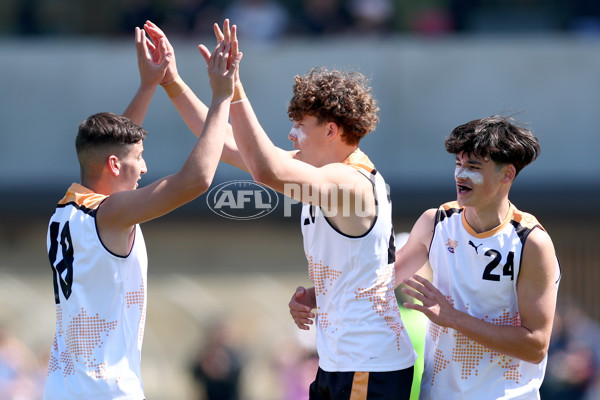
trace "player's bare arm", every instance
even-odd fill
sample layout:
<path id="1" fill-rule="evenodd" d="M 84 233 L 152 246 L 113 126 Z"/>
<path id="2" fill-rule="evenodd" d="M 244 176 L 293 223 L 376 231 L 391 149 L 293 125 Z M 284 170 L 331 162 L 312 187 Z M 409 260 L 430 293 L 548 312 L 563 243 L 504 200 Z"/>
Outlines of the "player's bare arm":
<path id="1" fill-rule="evenodd" d="M 118 250 L 118 254 L 126 253 L 128 249 L 123 249 L 123 237 L 128 237 L 134 225 L 161 216 L 186 203 L 208 190 L 213 178 L 221 155 L 229 110 L 229 103 L 233 93 L 233 74 L 240 60 L 235 61 L 230 70 L 226 69 L 228 45 L 220 44 L 213 53 L 210 60 L 209 74 L 213 91 L 211 106 L 208 112 L 203 134 L 199 138 L 190 155 L 179 172 L 159 180 L 145 187 L 135 190 L 128 190 L 115 193 L 108 198 L 98 210 L 98 226 L 104 242 L 112 250 Z M 121 173 L 118 169 L 115 173 Z"/>
<path id="2" fill-rule="evenodd" d="M 405 245 L 396 251 L 395 270 L 395 279 L 396 287 L 423 267 L 427 263 L 428 259 L 429 248 L 433 235 L 436 211 L 436 209 L 429 209 L 423 213 L 414 225 L 411 231 L 408 239 Z"/>
<path id="3" fill-rule="evenodd" d="M 519 311 L 521 319 L 521 326 L 504 326 L 492 324 L 457 310 L 450 305 L 443 294 L 428 281 L 415 275 L 412 280 L 405 280 L 406 285 L 413 289 L 406 288 L 402 290 L 424 304 L 406 304 L 407 307 L 421 311 L 433 322 L 438 325 L 452 328 L 485 346 L 496 351 L 533 363 L 541 363 L 548 349 L 556 300 L 557 262 L 553 246 L 548 234 L 536 228 L 529 236 L 525 244 L 521 269 L 518 280 Z"/>
<path id="4" fill-rule="evenodd" d="M 123 114 L 126 117 L 138 125 L 142 125 L 144 119 L 156 88 L 163 80 L 171 65 L 175 63 L 174 54 L 165 39 L 160 39 L 156 41 L 156 46 L 149 41 L 142 29 L 135 27 L 135 41 L 139 73 L 140 73 L 140 85 L 134 97 Z"/>
<path id="5" fill-rule="evenodd" d="M 183 80 L 179 74 L 176 67 L 175 61 L 173 59 L 172 68 L 167 69 L 164 80 L 161 84 L 175 107 L 188 127 L 198 138 L 202 133 L 208 110 L 208 108 L 187 85 Z M 222 161 L 246 171 L 246 169 L 239 155 L 230 126 L 228 125 L 225 135 L 225 141 L 221 158 Z M 217 44 L 225 39 L 225 43 L 231 43 L 229 61 L 235 60 L 238 54 L 237 41 L 235 34 L 235 27 L 229 29 L 229 22 L 227 19 L 223 31 L 228 32 L 227 36 L 223 34 L 216 24 L 215 33 L 217 37 Z M 150 38 L 156 43 L 165 40 L 169 51 L 173 53 L 174 59 L 174 51 L 165 34 L 158 26 L 150 21 L 147 21 L 144 28 Z"/>

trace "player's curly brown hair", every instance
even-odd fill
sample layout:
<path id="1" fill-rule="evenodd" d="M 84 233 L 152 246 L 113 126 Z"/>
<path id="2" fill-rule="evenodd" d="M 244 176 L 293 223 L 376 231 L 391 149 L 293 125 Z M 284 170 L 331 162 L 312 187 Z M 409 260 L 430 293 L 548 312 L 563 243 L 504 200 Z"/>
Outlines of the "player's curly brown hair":
<path id="1" fill-rule="evenodd" d="M 374 130 L 379 121 L 379 108 L 371 93 L 367 78 L 359 72 L 344 72 L 337 70 L 329 70 L 324 67 L 319 67 L 310 70 L 305 76 L 296 76 L 293 88 L 293 95 L 288 108 L 288 115 L 291 121 L 298 121 L 307 115 L 316 117 L 319 122 L 334 122 L 343 128 L 343 139 L 346 143 L 356 145 L 365 135 Z"/>

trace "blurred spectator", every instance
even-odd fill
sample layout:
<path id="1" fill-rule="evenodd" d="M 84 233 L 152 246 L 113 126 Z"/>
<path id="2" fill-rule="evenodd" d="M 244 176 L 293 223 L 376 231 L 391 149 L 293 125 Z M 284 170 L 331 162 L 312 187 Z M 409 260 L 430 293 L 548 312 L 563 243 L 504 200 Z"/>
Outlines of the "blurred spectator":
<path id="1" fill-rule="evenodd" d="M 38 10 L 36 6 L 36 0 L 22 0 L 17 4 L 18 33 L 25 35 L 35 35 L 41 33 L 41 31 L 38 20 Z"/>
<path id="2" fill-rule="evenodd" d="M 342 5 L 341 0 L 302 0 L 301 7 L 297 14 L 294 17 L 289 31 L 293 34 L 316 36 L 326 35 L 335 36 L 342 35 L 348 31 L 352 22 L 351 18 L 346 9 Z"/>
<path id="3" fill-rule="evenodd" d="M 70 34 L 98 34 L 103 35 L 130 34 L 135 26 L 139 26 L 149 18 L 171 33 L 184 35 L 197 35 L 212 34 L 212 24 L 228 17 L 239 26 L 241 39 L 268 41 L 287 35 L 338 35 L 347 33 L 362 34 L 397 32 L 414 32 L 428 35 L 449 32 L 545 32 L 569 30 L 588 35 L 600 35 L 600 2 L 595 0 L 419 0 L 281 0 L 109 0 L 102 2 L 91 0 L 2 0 L 0 4 L 0 32 L 22 35 Z"/>
<path id="4" fill-rule="evenodd" d="M 7 331 L 0 328 L 0 399 L 13 400 L 36 400 L 42 398 L 43 386 L 43 382 L 40 382 L 39 375 L 40 370 L 38 360 L 28 347 Z M 43 365 L 44 369 L 48 365 Z"/>
<path id="5" fill-rule="evenodd" d="M 568 3 L 570 4 L 572 17 L 570 28 L 576 32 L 581 34 L 596 35 L 600 35 L 600 2 L 597 0 L 579 0 Z"/>
<path id="6" fill-rule="evenodd" d="M 148 20 L 159 23 L 157 20 L 159 16 L 158 10 L 152 1 L 146 0 L 124 0 L 121 4 L 121 15 L 119 27 L 121 33 L 133 35 L 135 27 L 141 27 Z"/>
<path id="7" fill-rule="evenodd" d="M 200 36 L 213 36 L 213 23 L 221 23 L 224 18 L 222 1 L 208 0 L 172 0 L 167 3 L 162 14 L 162 22 L 161 26 L 164 31 L 176 35 L 187 35 L 196 38 Z"/>
<path id="8" fill-rule="evenodd" d="M 238 29 L 238 36 L 244 44 L 250 41 L 257 42 L 269 42 L 281 38 L 286 31 L 289 21 L 289 16 L 287 10 L 278 3 L 272 0 L 234 0 L 232 4 L 225 9 L 224 15 L 230 19 L 231 23 L 237 25 Z"/>
<path id="9" fill-rule="evenodd" d="M 517 33 L 521 34 L 557 31 L 564 27 L 565 9 L 566 0 L 505 0 L 501 1 L 481 0 L 451 0 L 450 8 L 452 9 L 457 30 L 487 34 L 506 33 Z"/>
<path id="10" fill-rule="evenodd" d="M 309 396 L 309 386 L 313 381 L 318 369 L 318 358 L 315 339 L 315 332 L 313 328 L 309 331 L 295 330 L 295 338 L 291 337 L 283 341 L 283 343 L 277 343 L 274 355 L 274 368 L 279 379 L 280 385 L 280 400 L 306 400 Z"/>
<path id="11" fill-rule="evenodd" d="M 356 33 L 361 34 L 380 34 L 390 32 L 393 12 L 393 6 L 390 0 L 350 0 L 348 5 L 350 14 L 353 19 L 353 27 Z"/>
<path id="12" fill-rule="evenodd" d="M 585 315 L 580 308 L 567 301 L 559 303 L 555 317 L 551 341 L 548 354 L 548 365 L 546 375 L 540 390 L 541 398 L 545 400 L 595 400 L 600 398 L 600 394 L 598 390 L 600 367 L 600 325 Z"/>
<path id="13" fill-rule="evenodd" d="M 227 324 L 222 320 L 216 320 L 211 322 L 207 333 L 207 337 L 203 347 L 192 364 L 191 368 L 194 379 L 198 386 L 201 395 L 198 399 L 213 400 L 238 400 L 240 397 L 240 378 L 242 370 L 242 362 L 240 354 L 232 342 Z"/>
<path id="14" fill-rule="evenodd" d="M 451 32 L 454 30 L 454 22 L 451 15 L 446 9 L 439 7 L 432 7 L 420 10 L 414 17 L 411 24 L 411 30 L 414 32 L 430 36 L 443 34 Z"/>

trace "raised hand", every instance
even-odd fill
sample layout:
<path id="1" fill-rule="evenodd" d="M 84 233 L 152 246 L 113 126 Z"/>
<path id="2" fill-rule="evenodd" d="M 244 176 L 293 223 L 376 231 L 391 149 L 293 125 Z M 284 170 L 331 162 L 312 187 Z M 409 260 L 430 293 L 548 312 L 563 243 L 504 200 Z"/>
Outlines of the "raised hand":
<path id="1" fill-rule="evenodd" d="M 163 81 L 170 64 L 174 62 L 174 56 L 173 52 L 169 50 L 168 44 L 165 39 L 158 40 L 155 45 L 148 40 L 144 31 L 136 26 L 135 30 L 136 52 L 141 82 L 141 86 L 156 86 Z"/>
<path id="2" fill-rule="evenodd" d="M 229 19 L 225 19 L 223 25 L 223 31 L 216 22 L 213 27 L 216 39 L 218 43 L 225 40 L 225 43 L 231 43 L 232 45 L 230 49 L 230 62 L 236 59 L 239 53 L 239 44 L 237 38 L 237 29 L 236 24 L 230 27 L 230 23 Z M 237 82 L 237 75 L 236 80 Z"/>
<path id="3" fill-rule="evenodd" d="M 155 24 L 150 21 L 146 21 L 144 25 L 144 29 L 152 41 L 146 41 L 146 45 L 150 54 L 155 62 L 159 62 L 160 58 L 160 54 L 159 50 L 155 44 L 160 43 L 164 41 L 167 51 L 173 56 L 169 63 L 163 79 L 159 84 L 165 84 L 174 81 L 179 76 L 176 64 L 174 48 L 173 48 L 164 32 Z"/>
<path id="4" fill-rule="evenodd" d="M 308 330 L 310 325 L 312 325 L 315 315 L 311 310 L 317 306 L 314 297 L 314 292 L 301 286 L 299 286 L 293 295 L 289 303 L 290 314 L 298 328 L 304 330 Z"/>
<path id="5" fill-rule="evenodd" d="M 230 53 L 231 43 L 226 43 L 223 39 L 215 48 L 212 55 L 204 45 L 199 45 L 199 49 L 207 64 L 207 69 L 210 81 L 211 88 L 213 92 L 213 99 L 231 99 L 233 96 L 235 74 L 239 66 L 242 55 L 238 54 L 236 59 L 230 61 Z"/>

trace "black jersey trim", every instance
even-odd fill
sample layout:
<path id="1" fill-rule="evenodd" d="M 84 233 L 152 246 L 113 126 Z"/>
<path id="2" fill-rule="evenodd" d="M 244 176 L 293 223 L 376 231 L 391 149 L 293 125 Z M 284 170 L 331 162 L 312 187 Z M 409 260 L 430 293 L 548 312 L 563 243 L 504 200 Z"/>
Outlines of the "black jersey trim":
<path id="1" fill-rule="evenodd" d="M 522 245 L 522 249 L 520 258 L 519 262 L 519 266 L 522 266 L 522 260 L 524 252 L 525 243 L 527 238 L 531 232 L 535 229 L 540 229 L 544 230 L 540 224 L 537 224 L 530 228 L 525 227 L 512 219 L 511 223 L 515 229 L 515 230 L 520 240 Z M 561 281 L 562 275 L 562 269 L 560 261 L 557 255 L 556 257 L 556 261 L 558 265 L 559 272 L 559 276 L 554 283 L 557 284 Z M 519 267 L 519 274 L 520 276 L 521 267 Z"/>
<path id="2" fill-rule="evenodd" d="M 373 229 L 378 219 L 378 215 L 375 215 L 375 217 L 371 226 L 370 227 L 364 234 L 357 236 L 350 235 L 345 233 L 341 231 L 333 225 L 325 215 L 324 215 L 321 210 L 320 214 L 332 229 L 341 235 L 345 237 L 353 239 L 357 239 L 362 238 L 368 235 Z"/>
<path id="3" fill-rule="evenodd" d="M 447 209 L 440 207 L 436 212 L 434 223 L 434 228 L 433 232 L 429 246 L 428 257 L 431 251 L 431 247 L 435 237 L 436 232 L 435 227 L 441 222 L 445 219 L 450 217 L 455 214 L 460 214 L 465 210 L 462 208 L 457 208 L 455 207 Z"/>
<path id="4" fill-rule="evenodd" d="M 434 226 L 435 226 L 440 222 L 441 222 L 445 219 L 450 217 L 454 214 L 459 214 L 463 212 L 465 210 L 462 208 L 448 208 L 450 209 L 439 208 L 436 213 L 435 221 Z"/>
<path id="5" fill-rule="evenodd" d="M 77 209 L 95 218 L 96 216 L 97 208 L 91 209 L 82 205 L 80 205 L 73 201 L 72 201 L 62 204 L 58 204 L 56 208 L 64 208 L 68 206 L 72 206 Z"/>
<path id="6" fill-rule="evenodd" d="M 135 246 L 136 236 L 137 230 L 135 225 L 134 227 L 134 237 L 132 245 L 127 255 L 120 255 L 115 253 L 108 248 L 103 242 L 99 233 L 97 222 L 97 218 L 95 218 L 94 222 L 97 236 L 99 241 L 105 250 L 109 253 L 115 257 L 123 259 L 125 259 L 129 257 Z M 98 209 L 99 208 L 106 199 L 105 199 L 98 205 Z"/>
<path id="7" fill-rule="evenodd" d="M 341 231 L 333 225 L 330 221 L 321 210 L 320 214 L 334 231 L 345 237 L 353 239 L 357 239 L 362 238 L 368 235 L 374 228 L 378 220 L 379 209 L 379 204 L 377 196 L 375 178 L 376 173 L 377 175 L 377 170 L 373 169 L 370 174 L 374 178 L 372 179 L 366 175 L 360 170 L 355 169 L 362 175 L 371 183 L 373 191 L 375 208 L 376 212 L 375 217 L 371 225 L 367 231 L 363 234 L 358 236 L 349 235 Z M 321 209 L 320 205 L 318 209 Z"/>
<path id="8" fill-rule="evenodd" d="M 522 225 L 518 222 L 514 220 L 509 221 L 513 225 L 514 229 L 520 240 L 522 245 L 524 245 L 527 238 L 531 231 L 536 228 L 540 228 L 541 230 L 541 225 L 536 225 L 530 228 L 528 228 Z"/>

